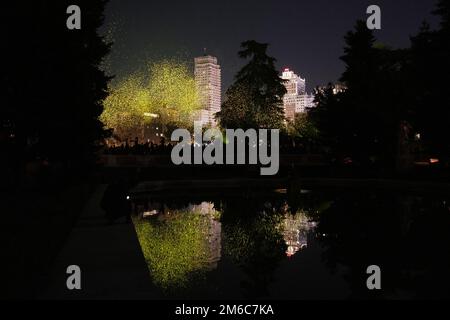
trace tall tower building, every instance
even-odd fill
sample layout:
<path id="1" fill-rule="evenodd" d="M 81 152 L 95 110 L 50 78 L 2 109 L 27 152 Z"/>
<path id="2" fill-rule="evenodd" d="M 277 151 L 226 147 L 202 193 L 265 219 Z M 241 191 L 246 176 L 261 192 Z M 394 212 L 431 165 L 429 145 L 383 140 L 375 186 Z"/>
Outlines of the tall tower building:
<path id="1" fill-rule="evenodd" d="M 292 71 L 286 68 L 282 73 L 281 79 L 285 80 L 284 86 L 286 87 L 287 92 L 283 98 L 283 103 L 285 115 L 286 119 L 291 121 L 295 119 L 295 114 L 307 112 L 308 108 L 314 107 L 314 96 L 306 94 L 306 80 L 302 78 L 296 74 Z"/>
<path id="2" fill-rule="evenodd" d="M 200 98 L 201 109 L 198 115 L 197 120 L 202 122 L 204 126 L 210 125 L 214 127 L 217 125 L 214 115 L 221 110 L 221 70 L 220 65 L 217 64 L 217 57 L 206 55 L 201 57 L 195 58 L 195 71 L 194 71 L 197 88 L 199 92 Z"/>
<path id="3" fill-rule="evenodd" d="M 285 85 L 287 92 L 288 95 L 301 95 L 305 94 L 306 88 L 306 80 L 302 78 L 289 69 L 287 67 L 283 72 L 281 78 L 284 80 L 286 80 Z"/>

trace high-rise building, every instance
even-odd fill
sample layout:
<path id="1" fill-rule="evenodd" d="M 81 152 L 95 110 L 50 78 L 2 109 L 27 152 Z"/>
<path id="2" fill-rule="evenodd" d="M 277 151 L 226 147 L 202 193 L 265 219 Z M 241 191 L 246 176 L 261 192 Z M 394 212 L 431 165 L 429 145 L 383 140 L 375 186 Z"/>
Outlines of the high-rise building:
<path id="1" fill-rule="evenodd" d="M 209 55 L 195 58 L 195 79 L 200 98 L 201 109 L 198 114 L 197 120 L 202 122 L 203 126 L 216 126 L 215 114 L 221 110 L 221 68 L 217 62 L 217 58 Z"/>
<path id="2" fill-rule="evenodd" d="M 301 95 L 305 93 L 306 85 L 306 81 L 307 80 L 303 79 L 292 71 L 290 69 L 286 68 L 283 72 L 281 78 L 286 81 L 285 86 L 287 90 L 287 95 Z"/>
<path id="3" fill-rule="evenodd" d="M 295 114 L 307 112 L 309 107 L 310 108 L 314 106 L 314 96 L 306 93 L 306 80 L 302 78 L 286 67 L 283 72 L 281 78 L 285 80 L 284 85 L 286 88 L 287 92 L 283 98 L 283 103 L 285 115 L 286 119 L 291 121 L 295 119 Z"/>

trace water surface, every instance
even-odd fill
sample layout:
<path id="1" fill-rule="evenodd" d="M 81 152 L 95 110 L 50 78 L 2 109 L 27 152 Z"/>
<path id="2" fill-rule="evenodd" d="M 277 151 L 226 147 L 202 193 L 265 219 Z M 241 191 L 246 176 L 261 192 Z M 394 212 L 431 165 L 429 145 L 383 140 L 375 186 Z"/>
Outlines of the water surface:
<path id="1" fill-rule="evenodd" d="M 222 194 L 215 196 L 198 194 L 194 197 L 181 198 L 174 195 L 157 196 L 145 195 L 133 200 L 133 220 L 155 290 L 161 298 L 208 299 L 379 299 L 449 298 L 450 289 L 450 260 L 448 254 L 450 246 L 450 201 L 445 196 L 398 194 L 376 191 L 330 191 L 293 189 L 295 190 L 275 190 L 263 194 L 247 191 L 237 195 Z M 382 291 L 368 291 L 366 283 L 369 265 L 378 265 L 382 272 Z"/>

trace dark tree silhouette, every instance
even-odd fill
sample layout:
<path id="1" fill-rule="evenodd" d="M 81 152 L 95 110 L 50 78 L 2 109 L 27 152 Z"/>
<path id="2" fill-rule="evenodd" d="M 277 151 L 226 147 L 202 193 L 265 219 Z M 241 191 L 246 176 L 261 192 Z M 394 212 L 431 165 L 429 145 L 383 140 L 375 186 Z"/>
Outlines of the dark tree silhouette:
<path id="1" fill-rule="evenodd" d="M 413 37 L 411 49 L 393 50 L 377 43 L 372 31 L 368 30 L 364 21 L 358 21 L 355 30 L 348 33 L 345 38 L 346 43 L 345 54 L 341 59 L 345 62 L 346 69 L 341 78 L 347 89 L 339 93 L 334 92 L 331 86 L 325 89 L 316 90 L 316 100 L 318 107 L 311 111 L 310 117 L 320 131 L 322 142 L 336 155 L 349 156 L 361 163 L 378 163 L 384 168 L 400 170 L 408 169 L 412 164 L 412 149 L 418 144 L 412 140 L 417 133 L 421 139 L 420 150 L 424 147 L 430 155 L 448 156 L 450 149 L 450 98 L 447 92 L 447 79 L 450 72 L 450 0 L 440 0 L 434 13 L 441 17 L 440 27 L 436 30 L 431 30 L 425 22 L 417 36 Z"/>
<path id="2" fill-rule="evenodd" d="M 441 16 L 440 28 L 437 30 L 431 30 L 427 23 L 423 25 L 418 35 L 412 39 L 412 52 L 410 84 L 414 99 L 413 103 L 416 114 L 416 125 L 428 152 L 438 155 L 448 155 L 450 151 L 450 96 L 448 93 L 448 76 L 450 72 L 450 1 L 446 0 L 440 0 L 434 14 Z"/>
<path id="3" fill-rule="evenodd" d="M 275 67 L 275 59 L 267 55 L 268 44 L 264 44 L 253 41 L 247 41 L 241 44 L 243 49 L 238 55 L 242 58 L 251 60 L 237 73 L 234 84 L 227 91 L 227 100 L 223 103 L 221 111 L 216 116 L 220 122 L 222 127 L 233 128 L 269 128 L 274 129 L 283 127 L 284 112 L 282 106 L 282 98 L 286 92 L 286 90 L 281 80 Z"/>
<path id="4" fill-rule="evenodd" d="M 323 140 L 335 154 L 340 154 L 351 157 L 362 165 L 378 163 L 390 168 L 395 167 L 400 148 L 408 138 L 408 134 L 402 134 L 408 127 L 408 110 L 405 99 L 407 86 L 404 77 L 403 66 L 408 52 L 404 50 L 392 50 L 375 42 L 375 38 L 372 31 L 368 29 L 365 22 L 358 20 L 355 30 L 348 33 L 345 38 L 346 44 L 344 50 L 345 54 L 341 58 L 345 63 L 346 69 L 340 80 L 345 85 L 346 89 L 337 93 L 331 85 L 324 89 L 316 90 L 317 109 L 311 111 L 311 117 L 321 133 Z"/>
<path id="5" fill-rule="evenodd" d="M 14 128 L 15 157 L 23 161 L 38 157 L 51 162 L 59 162 L 71 169 L 82 169 L 94 162 L 95 151 L 105 134 L 102 123 L 98 119 L 103 109 L 102 102 L 107 94 L 107 84 L 110 79 L 100 67 L 102 60 L 111 48 L 97 32 L 103 21 L 104 0 L 81 0 L 76 3 L 81 9 L 81 30 L 69 30 L 66 26 L 66 21 L 69 16 L 65 11 L 73 2 L 63 1 L 40 0 L 29 2 L 9 2 L 2 11 L 2 21 L 5 25 L 7 41 L 3 41 L 4 64 L 1 79 L 3 98 L 7 103 L 2 105 L 1 118 Z"/>
<path id="6" fill-rule="evenodd" d="M 346 123 L 345 119 L 346 115 L 340 112 L 338 105 L 341 94 L 334 94 L 335 86 L 330 83 L 325 87 L 321 89 L 317 88 L 315 92 L 315 98 L 316 108 L 311 108 L 308 112 L 308 117 L 319 129 L 320 143 L 326 146 L 336 153 L 340 149 L 339 142 L 342 138 L 340 133 L 342 128 L 342 123 Z"/>

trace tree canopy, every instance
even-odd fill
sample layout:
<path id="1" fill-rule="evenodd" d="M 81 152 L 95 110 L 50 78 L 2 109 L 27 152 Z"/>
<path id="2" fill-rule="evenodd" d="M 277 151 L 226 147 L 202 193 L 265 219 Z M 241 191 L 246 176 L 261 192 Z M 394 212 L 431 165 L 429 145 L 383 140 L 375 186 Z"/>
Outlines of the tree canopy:
<path id="1" fill-rule="evenodd" d="M 108 127 L 114 129 L 114 134 L 123 139 L 132 138 L 139 136 L 138 132 L 142 130 L 144 122 L 150 113 L 158 118 L 158 123 L 165 126 L 191 128 L 196 112 L 200 107 L 199 97 L 194 78 L 190 73 L 187 65 L 181 62 L 165 60 L 164 61 L 149 63 L 146 72 L 137 72 L 112 86 L 109 95 L 105 100 L 105 110 L 101 118 Z"/>
<path id="2" fill-rule="evenodd" d="M 390 167 L 394 167 L 399 146 L 408 136 L 402 133 L 410 120 L 409 106 L 407 102 L 407 83 L 405 79 L 404 67 L 408 52 L 404 50 L 393 50 L 381 44 L 376 42 L 373 31 L 369 30 L 364 21 L 358 21 L 354 31 L 350 31 L 345 38 L 346 45 L 344 49 L 344 55 L 340 58 L 345 62 L 346 68 L 340 80 L 345 86 L 345 90 L 339 91 L 333 85 L 317 90 L 316 95 L 317 108 L 311 111 L 311 118 L 321 133 L 323 141 L 330 147 L 332 152 L 337 155 L 349 156 L 361 163 L 372 163 L 376 161 Z"/>
<path id="3" fill-rule="evenodd" d="M 427 24 L 424 24 L 416 36 L 412 38 L 411 59 L 409 67 L 409 84 L 413 95 L 411 103 L 414 107 L 416 128 L 425 144 L 428 152 L 435 154 L 450 154 L 450 97 L 448 93 L 448 76 L 450 72 L 450 1 L 446 0 L 440 0 L 434 13 L 441 18 L 440 28 L 437 30 L 431 30 Z"/>
<path id="4" fill-rule="evenodd" d="M 103 60 L 109 51 L 110 47 L 99 34 L 98 30 L 103 22 L 103 12 L 106 4 L 104 0 L 79 1 L 77 4 L 82 8 L 83 17 L 81 30 L 70 30 L 66 27 L 67 7 L 73 3 L 69 1 L 56 1 L 41 0 L 29 2 L 9 2 L 3 10 L 2 21 L 6 26 L 6 39 L 7 47 L 3 50 L 5 62 L 1 77 L 7 106 L 2 108 L 1 116 L 13 124 L 18 153 L 31 153 L 50 160 L 62 161 L 73 166 L 83 166 L 94 161 L 94 152 L 107 133 L 99 119 L 103 109 L 103 101 L 107 94 L 107 86 L 110 79 L 100 67 Z"/>
<path id="5" fill-rule="evenodd" d="M 255 41 L 251 40 L 242 43 L 242 49 L 239 53 L 239 57 L 250 60 L 238 73 L 235 78 L 235 81 L 226 92 L 226 100 L 222 105 L 222 109 L 216 116 L 219 120 L 222 127 L 231 128 L 269 128 L 274 129 L 283 127 L 284 113 L 282 105 L 282 99 L 286 91 L 275 67 L 275 58 L 268 56 L 267 53 L 268 44 L 259 43 Z"/>

